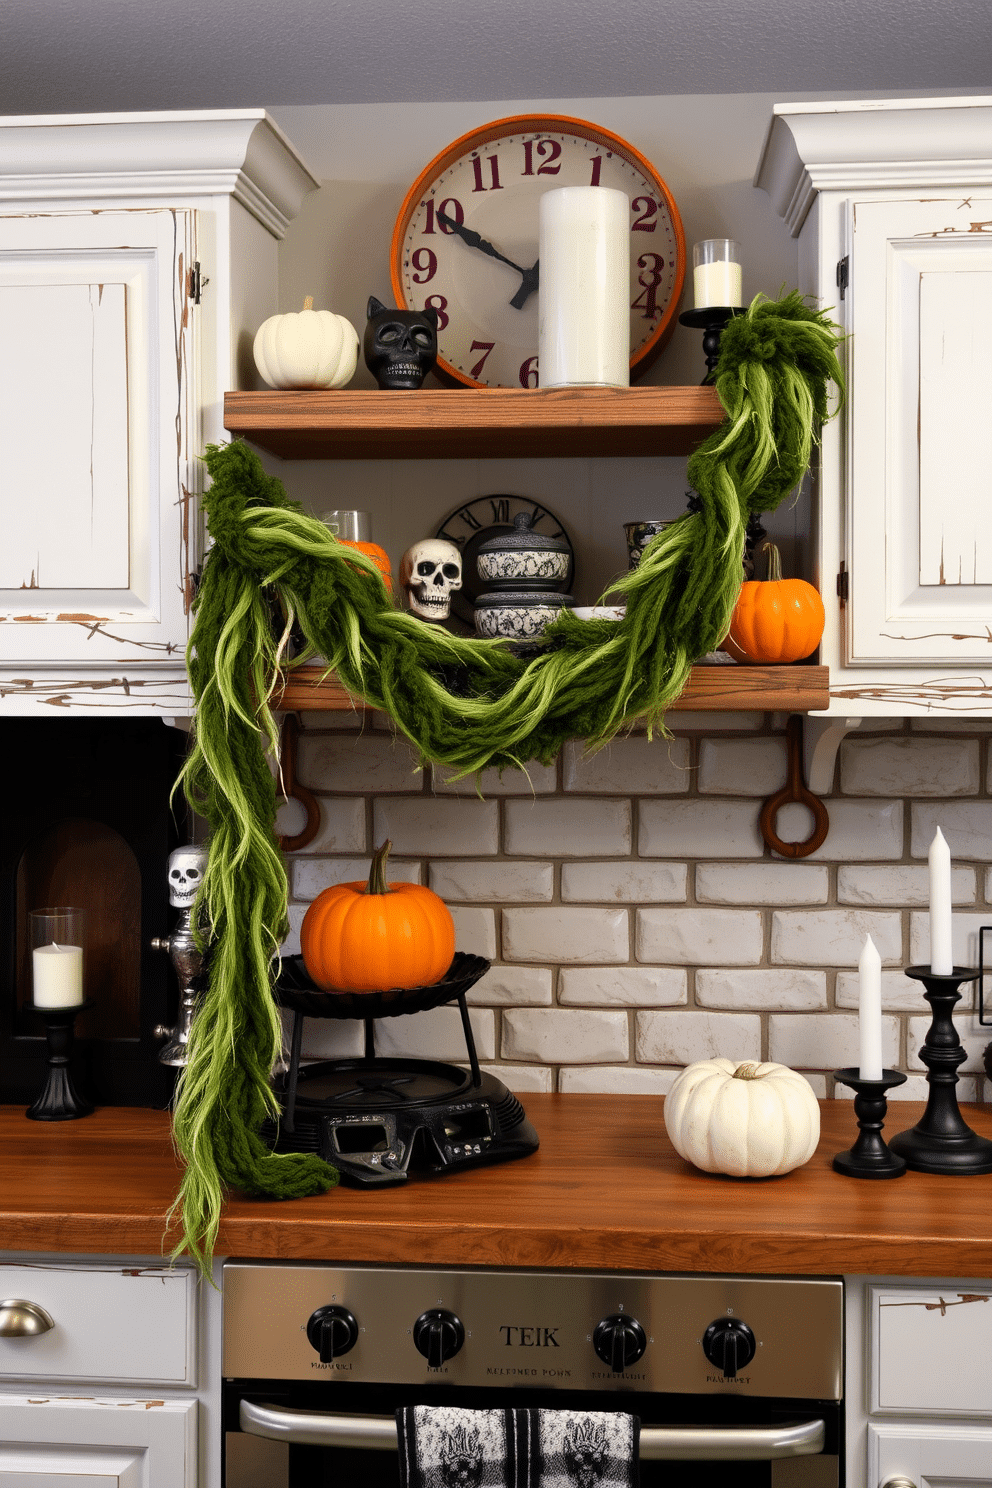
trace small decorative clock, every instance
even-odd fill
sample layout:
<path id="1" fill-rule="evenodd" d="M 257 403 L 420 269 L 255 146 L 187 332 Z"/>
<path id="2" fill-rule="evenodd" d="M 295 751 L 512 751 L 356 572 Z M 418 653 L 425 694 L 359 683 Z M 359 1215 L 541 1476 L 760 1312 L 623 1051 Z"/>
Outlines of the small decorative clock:
<path id="1" fill-rule="evenodd" d="M 398 306 L 407 309 L 435 308 L 438 315 L 438 374 L 443 380 L 471 387 L 538 387 L 539 196 L 547 190 L 568 185 L 601 186 L 625 191 L 630 201 L 630 253 L 631 377 L 644 370 L 661 350 L 673 329 L 685 273 L 685 238 L 678 210 L 666 183 L 639 151 L 612 132 L 578 119 L 551 114 L 514 116 L 492 122 L 457 139 L 427 165 L 410 188 L 399 212 L 391 245 L 391 279 Z"/>

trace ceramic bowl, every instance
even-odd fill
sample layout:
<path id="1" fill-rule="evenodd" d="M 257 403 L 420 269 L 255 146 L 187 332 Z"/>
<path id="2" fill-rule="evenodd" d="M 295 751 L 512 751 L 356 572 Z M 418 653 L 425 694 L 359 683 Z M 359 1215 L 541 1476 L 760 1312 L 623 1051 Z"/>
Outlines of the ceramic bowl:
<path id="1" fill-rule="evenodd" d="M 477 633 L 484 638 L 526 641 L 536 639 L 550 623 L 557 619 L 563 608 L 573 608 L 574 603 L 571 596 L 553 591 L 516 591 L 511 590 L 481 594 L 475 603 L 475 625 Z"/>
<path id="2" fill-rule="evenodd" d="M 564 537 L 552 537 L 533 531 L 530 512 L 520 512 L 514 518 L 514 530 L 502 533 L 481 543 L 476 558 L 477 572 L 484 585 L 502 586 L 539 590 L 554 589 L 567 583 L 571 566 L 571 551 Z"/>
<path id="3" fill-rule="evenodd" d="M 596 606 L 590 607 L 582 606 L 573 608 L 573 612 L 577 618 L 584 620 L 594 620 L 598 619 L 616 621 L 621 621 L 626 615 L 626 606 Z"/>

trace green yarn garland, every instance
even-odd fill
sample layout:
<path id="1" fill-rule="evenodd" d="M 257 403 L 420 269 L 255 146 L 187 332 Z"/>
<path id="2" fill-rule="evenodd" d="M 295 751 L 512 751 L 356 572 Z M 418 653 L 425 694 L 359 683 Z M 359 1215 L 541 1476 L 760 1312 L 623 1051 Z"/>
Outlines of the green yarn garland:
<path id="1" fill-rule="evenodd" d="M 186 1165 L 175 1207 L 184 1231 L 181 1243 L 205 1269 L 214 1248 L 226 1189 L 279 1199 L 320 1193 L 338 1182 L 335 1170 L 314 1155 L 271 1153 L 258 1135 L 264 1116 L 278 1114 L 268 1077 L 281 1048 L 281 1027 L 271 988 L 279 947 L 287 931 L 287 879 L 275 834 L 276 786 L 265 757 L 279 748 L 270 702 L 291 626 L 299 626 L 308 646 L 289 666 L 321 653 L 347 689 L 388 714 L 426 760 L 441 763 L 461 774 L 552 761 L 566 739 L 580 737 L 595 747 L 638 720 L 663 729 L 665 710 L 684 690 L 693 663 L 724 640 L 739 589 L 745 530 L 750 515 L 774 509 L 801 480 L 828 409 L 828 384 L 843 388 L 836 327 L 795 292 L 776 303 L 759 298 L 724 330 L 715 384 L 727 419 L 688 461 L 695 507 L 651 543 L 637 568 L 614 583 L 609 598 L 627 605 L 623 621 L 582 621 L 565 611 L 529 658 L 517 658 L 503 642 L 456 637 L 395 608 L 371 559 L 339 543 L 318 520 L 304 513 L 245 443 L 209 447 L 205 457 L 212 484 L 203 499 L 213 543 L 205 562 L 187 660 L 196 709 L 192 747 L 182 778 L 188 801 L 209 823 L 209 859 L 200 899 L 209 985 L 191 1031 L 188 1063 L 177 1090 L 173 1136 Z"/>

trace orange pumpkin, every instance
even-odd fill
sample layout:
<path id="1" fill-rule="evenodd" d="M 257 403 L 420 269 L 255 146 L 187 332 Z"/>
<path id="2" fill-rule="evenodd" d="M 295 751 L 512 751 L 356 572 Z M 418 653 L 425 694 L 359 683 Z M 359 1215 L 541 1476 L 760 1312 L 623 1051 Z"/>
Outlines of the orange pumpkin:
<path id="1" fill-rule="evenodd" d="M 387 840 L 372 857 L 368 883 L 361 881 L 332 885 L 321 892 L 308 909 L 301 928 L 301 950 L 306 970 L 315 984 L 325 991 L 372 992 L 432 985 L 446 974 L 454 958 L 455 936 L 452 917 L 443 901 L 427 887 L 407 882 L 386 883 L 384 866 L 392 844 Z"/>
<path id="2" fill-rule="evenodd" d="M 358 550 L 370 558 L 382 575 L 384 583 L 388 593 L 392 594 L 392 577 L 390 561 L 388 555 L 382 547 L 375 543 L 357 540 L 339 539 L 346 545 Z"/>
<path id="3" fill-rule="evenodd" d="M 746 581 L 742 586 L 723 648 L 738 661 L 754 664 L 778 664 L 795 662 L 808 656 L 814 651 L 822 636 L 825 620 L 824 608 L 819 591 L 802 579 L 782 579 L 780 552 L 774 543 L 765 542 L 760 550 L 768 553 L 768 574 L 767 579 Z"/>

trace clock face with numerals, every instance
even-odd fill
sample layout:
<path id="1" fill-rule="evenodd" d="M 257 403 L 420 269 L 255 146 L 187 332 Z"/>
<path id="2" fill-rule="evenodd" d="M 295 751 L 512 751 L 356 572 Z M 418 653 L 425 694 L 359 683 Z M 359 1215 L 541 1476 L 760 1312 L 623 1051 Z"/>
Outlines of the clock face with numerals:
<path id="1" fill-rule="evenodd" d="M 485 586 L 477 571 L 476 559 L 480 545 L 487 540 L 514 532 L 513 518 L 521 511 L 530 514 L 532 529 L 546 537 L 563 539 L 569 545 L 570 565 L 567 577 L 562 586 L 567 591 L 571 589 L 574 576 L 574 556 L 570 538 L 555 515 L 534 500 L 510 494 L 501 493 L 476 498 L 451 512 L 438 527 L 435 535 L 456 544 L 461 549 L 463 568 L 463 587 L 452 595 L 452 611 L 469 626 L 474 625 L 474 602 Z"/>
<path id="2" fill-rule="evenodd" d="M 398 306 L 409 309 L 435 308 L 439 318 L 437 374 L 444 380 L 475 387 L 538 387 L 539 198 L 544 191 L 563 186 L 591 185 L 622 190 L 630 199 L 630 340 L 632 377 L 652 361 L 671 334 L 685 273 L 685 242 L 680 216 L 669 189 L 647 160 L 616 134 L 569 116 L 525 115 L 502 119 L 461 137 L 434 159 L 414 182 L 399 212 L 391 247 L 391 278 Z"/>

